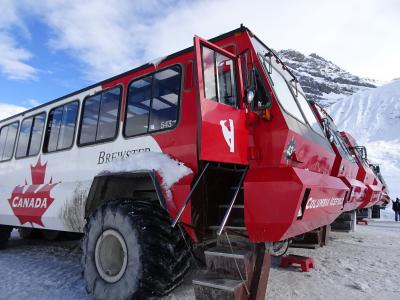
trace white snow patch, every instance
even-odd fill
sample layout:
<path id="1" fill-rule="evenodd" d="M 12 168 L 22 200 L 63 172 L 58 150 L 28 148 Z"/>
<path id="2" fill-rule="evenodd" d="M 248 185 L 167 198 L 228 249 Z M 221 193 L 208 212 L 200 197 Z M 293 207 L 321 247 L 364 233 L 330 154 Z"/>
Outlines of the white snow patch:
<path id="1" fill-rule="evenodd" d="M 400 81 L 394 81 L 388 84 L 378 88 L 361 91 L 338 102 L 329 107 L 329 112 L 334 119 L 336 124 L 340 127 L 350 132 L 361 143 L 368 141 L 377 141 L 381 140 L 390 141 L 396 140 L 400 143 Z"/>
<path id="2" fill-rule="evenodd" d="M 104 172 L 130 172 L 144 170 L 156 171 L 163 179 L 162 186 L 170 200 L 172 195 L 170 190 L 170 188 L 182 178 L 192 173 L 192 170 L 183 163 L 178 161 L 163 153 L 151 152 L 142 152 L 129 157 L 128 159 L 114 161 Z"/>
<path id="3" fill-rule="evenodd" d="M 396 80 L 375 89 L 364 90 L 346 98 L 330 106 L 328 110 L 338 126 L 340 130 L 344 130 L 350 133 L 357 141 L 361 145 L 365 145 L 367 149 L 369 159 L 371 162 L 380 164 L 382 174 L 389 188 L 389 195 L 392 199 L 400 196 L 400 89 L 400 80 Z M 382 218 L 387 218 L 394 219 L 394 214 L 390 204 L 387 209 L 382 213 Z"/>
<path id="4" fill-rule="evenodd" d="M 162 56 L 157 58 L 156 58 L 150 61 L 149 64 L 151 64 L 155 66 L 157 68 L 160 63 L 164 61 L 167 57 L 168 56 Z"/>

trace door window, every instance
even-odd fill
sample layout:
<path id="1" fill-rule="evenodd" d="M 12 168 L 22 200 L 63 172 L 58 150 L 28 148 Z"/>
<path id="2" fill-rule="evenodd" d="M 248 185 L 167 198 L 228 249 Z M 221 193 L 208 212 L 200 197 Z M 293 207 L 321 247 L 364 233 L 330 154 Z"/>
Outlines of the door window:
<path id="1" fill-rule="evenodd" d="M 235 67 L 233 60 L 209 48 L 203 46 L 202 49 L 203 75 L 204 81 L 204 91 L 206 99 L 217 101 L 217 102 L 232 106 L 236 106 L 237 102 L 237 98 L 235 76 L 236 78 Z"/>

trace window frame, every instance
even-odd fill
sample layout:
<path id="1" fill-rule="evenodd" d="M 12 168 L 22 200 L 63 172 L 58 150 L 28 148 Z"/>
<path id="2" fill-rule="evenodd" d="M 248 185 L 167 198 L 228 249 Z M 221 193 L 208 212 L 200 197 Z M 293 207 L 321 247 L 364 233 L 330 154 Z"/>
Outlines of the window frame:
<path id="1" fill-rule="evenodd" d="M 220 100 L 219 93 L 220 95 L 218 72 L 216 64 L 217 59 L 216 55 L 217 53 L 226 57 L 225 55 L 216 50 L 204 45 L 201 45 L 201 62 L 203 86 L 203 91 L 200 92 L 202 92 L 204 96 L 204 100 L 212 101 L 226 106 L 238 109 L 240 108 L 239 85 L 238 87 L 239 80 L 238 76 L 239 76 L 238 60 L 237 60 L 227 57 L 229 59 L 233 62 L 234 79 L 235 91 L 235 105 L 231 105 L 221 102 Z M 206 48 L 214 52 L 214 61 L 213 61 L 215 69 L 214 71 L 215 73 L 215 79 L 214 77 L 216 92 L 216 100 L 209 99 L 206 97 L 205 82 L 204 77 L 205 79 L 204 66 L 204 62 L 203 49 Z"/>
<path id="2" fill-rule="evenodd" d="M 122 130 L 122 135 L 125 139 L 129 139 L 137 137 L 155 134 L 162 133 L 174 130 L 178 127 L 181 119 L 181 108 L 183 95 L 182 91 L 184 91 L 183 86 L 184 81 L 183 78 L 183 67 L 181 63 L 177 63 L 172 65 L 152 71 L 148 73 L 142 74 L 141 76 L 132 78 L 127 84 L 126 93 L 124 101 L 125 107 L 123 123 Z M 128 100 L 130 87 L 132 83 L 136 81 L 152 75 L 151 86 L 151 92 L 153 97 L 153 93 L 154 85 L 153 83 L 154 79 L 154 74 L 175 67 L 176 65 L 179 69 L 180 73 L 180 80 L 178 96 L 177 115 L 177 120 L 173 126 L 166 129 L 162 129 L 150 131 L 147 127 L 147 132 L 133 135 L 126 135 L 125 130 L 126 132 L 126 122 L 128 111 Z M 149 124 L 152 105 L 149 105 L 148 125 Z M 152 98 L 150 103 L 152 104 Z"/>
<path id="3" fill-rule="evenodd" d="M 78 136 L 77 134 L 76 145 L 79 147 L 84 147 L 93 145 L 98 144 L 110 142 L 114 141 L 118 138 L 120 126 L 120 117 L 123 95 L 123 91 L 124 91 L 122 82 L 115 85 L 115 86 L 108 88 L 102 90 L 90 95 L 88 95 L 83 99 L 82 104 L 79 111 L 80 114 L 79 121 Z M 115 89 L 115 88 L 119 88 L 120 92 L 119 98 L 119 102 L 117 116 L 117 125 L 116 127 L 114 136 L 110 138 L 99 140 L 101 141 L 96 141 L 85 143 L 80 143 L 79 140 L 81 134 L 82 128 L 83 114 L 86 101 L 90 98 L 103 93 L 110 90 Z M 97 124 L 98 127 L 99 122 L 99 118 Z M 100 109 L 101 107 L 101 102 L 100 104 Z M 100 113 L 99 116 L 100 118 Z"/>
<path id="4" fill-rule="evenodd" d="M 41 150 L 42 150 L 44 134 L 45 126 L 43 127 L 41 138 L 40 145 L 38 153 L 35 154 L 18 157 L 17 156 L 17 152 L 15 148 L 14 155 L 14 156 L 16 160 L 18 159 L 22 159 L 36 156 L 42 152 Z M 27 117 L 23 118 L 19 127 L 18 134 L 18 140 L 16 144 L 16 146 L 17 148 L 19 143 L 20 137 L 20 131 L 22 124 L 25 120 L 30 118 L 34 119 L 37 116 L 41 114 L 44 114 L 45 122 L 46 124 L 47 116 L 47 112 L 45 111 L 43 111 Z M 28 150 L 30 148 L 31 138 L 32 138 L 32 134 L 33 122 L 32 125 L 29 138 L 29 146 Z"/>
<path id="5" fill-rule="evenodd" d="M 3 160 L 2 161 L 0 156 L 0 163 L 6 162 L 12 160 L 14 158 L 16 146 L 19 139 L 19 138 L 20 120 L 16 120 L 4 125 L 0 128 L 0 133 L 3 128 L 11 125 L 15 123 L 17 123 L 17 133 L 15 137 L 14 142 L 12 154 L 9 159 Z"/>
<path id="6" fill-rule="evenodd" d="M 81 107 L 79 98 L 65 103 L 61 105 L 52 108 L 48 113 L 47 120 L 45 128 L 45 132 L 44 139 L 42 147 L 42 152 L 44 155 L 49 154 L 55 153 L 56 152 L 67 151 L 71 149 L 72 149 L 75 144 L 76 135 L 78 122 L 79 118 L 80 110 Z M 49 118 L 52 111 L 70 104 L 75 103 L 73 102 L 78 102 L 77 114 L 75 118 L 75 123 L 73 137 L 71 145 L 67 148 L 51 151 L 44 151 L 45 142 L 46 138 L 47 130 L 49 123 Z M 58 137 L 59 139 L 59 136 L 60 132 L 59 132 Z"/>

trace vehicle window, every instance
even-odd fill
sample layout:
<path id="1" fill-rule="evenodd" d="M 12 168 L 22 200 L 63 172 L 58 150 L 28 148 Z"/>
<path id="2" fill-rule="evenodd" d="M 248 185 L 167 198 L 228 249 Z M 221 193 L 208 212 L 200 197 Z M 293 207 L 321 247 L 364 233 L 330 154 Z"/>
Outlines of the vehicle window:
<path id="1" fill-rule="evenodd" d="M 1 129 L 0 136 L 0 161 L 4 161 L 8 160 L 12 158 L 15 142 L 18 129 L 18 122 L 15 122 L 11 124 L 6 126 L 5 126 Z"/>
<path id="2" fill-rule="evenodd" d="M 208 48 L 204 47 L 202 47 L 203 69 L 204 85 L 205 93 L 205 97 L 206 99 L 218 101 L 217 94 L 216 83 L 216 79 L 215 56 L 215 52 Z"/>
<path id="3" fill-rule="evenodd" d="M 181 71 L 179 66 L 176 66 L 157 72 L 152 75 L 134 81 L 130 84 L 127 104 L 126 119 L 124 132 L 125 136 L 131 136 L 143 134 L 154 131 L 158 131 L 175 127 L 178 118 L 181 76 Z"/>
<path id="4" fill-rule="evenodd" d="M 71 147 L 73 143 L 74 136 L 79 106 L 79 102 L 77 101 L 71 103 L 64 106 L 63 115 L 58 139 L 57 150 L 64 149 Z"/>
<path id="5" fill-rule="evenodd" d="M 289 113 L 305 124 L 304 118 L 288 85 L 284 77 L 272 66 L 272 71 L 269 75 L 272 82 L 272 85 L 276 95 L 283 108 Z M 265 60 L 263 60 L 265 68 L 268 68 Z"/>
<path id="6" fill-rule="evenodd" d="M 341 142 L 339 137 L 337 135 L 333 130 L 330 130 L 330 133 L 333 138 L 333 141 L 336 146 L 337 146 L 339 153 L 340 151 L 341 156 L 346 158 L 349 159 L 348 153 L 347 152 L 344 146 Z"/>
<path id="7" fill-rule="evenodd" d="M 56 151 L 57 149 L 57 145 L 60 127 L 61 125 L 63 111 L 63 107 L 56 108 L 58 109 L 53 110 L 49 113 L 49 117 L 48 126 L 46 133 L 45 142 L 44 152 L 49 152 Z M 48 140 L 47 139 L 47 135 L 49 135 Z"/>
<path id="8" fill-rule="evenodd" d="M 234 62 L 229 58 L 206 47 L 202 47 L 203 70 L 204 86 L 205 98 L 211 100 L 218 101 L 218 102 L 232 106 L 236 106 L 237 100 L 236 92 L 235 73 Z"/>
<path id="9" fill-rule="evenodd" d="M 150 131 L 154 131 L 171 128 L 175 126 L 178 116 L 178 104 L 180 88 L 180 71 L 179 67 L 174 67 L 158 72 L 154 75 L 153 86 L 153 94 L 151 106 L 149 128 Z"/>
<path id="10" fill-rule="evenodd" d="M 104 140 L 113 138 L 116 134 L 118 122 L 119 104 L 120 92 L 120 88 L 116 88 L 104 92 L 102 95 L 100 109 L 100 114 L 97 131 L 96 137 L 96 141 Z"/>
<path id="11" fill-rule="evenodd" d="M 150 102 L 152 95 L 152 75 L 144 78 L 137 80 L 131 83 L 129 90 L 126 119 L 125 128 L 125 136 L 132 136 L 147 133 L 148 129 L 148 125 L 150 106 Z"/>
<path id="12" fill-rule="evenodd" d="M 48 123 L 46 133 L 43 152 L 51 152 L 68 148 L 72 146 L 78 110 L 78 102 L 76 101 L 71 103 L 58 107 L 50 111 L 48 119 Z"/>
<path id="13" fill-rule="evenodd" d="M 80 135 L 79 144 L 86 144 L 95 142 L 98 122 L 98 118 L 100 105 L 101 95 L 100 94 L 90 97 L 85 100 L 83 109 Z"/>
<path id="14" fill-rule="evenodd" d="M 23 120 L 21 125 L 18 142 L 16 153 L 16 157 L 23 157 L 27 155 L 28 151 L 28 147 L 29 137 L 30 137 L 33 118 L 29 118 L 24 120 Z"/>
<path id="15" fill-rule="evenodd" d="M 111 139 L 116 136 L 117 132 L 121 89 L 117 87 L 86 98 L 83 105 L 82 112 L 82 119 L 78 144 L 81 145 L 104 141 Z"/>
<path id="16" fill-rule="evenodd" d="M 264 85 L 263 81 L 258 71 L 256 71 L 255 74 L 255 79 L 256 87 L 255 91 L 254 104 L 256 108 L 263 108 L 270 107 L 272 103 L 271 95 L 270 94 Z"/>
<path id="17" fill-rule="evenodd" d="M 300 93 L 298 93 L 297 98 L 303 112 L 308 122 L 314 131 L 315 131 L 321 135 L 324 136 L 319 122 L 312 111 L 310 106 L 308 102 L 304 96 Z"/>
<path id="18" fill-rule="evenodd" d="M 45 112 L 40 114 L 23 120 L 21 125 L 16 154 L 16 157 L 19 158 L 36 155 L 39 153 L 44 126 L 45 120 Z"/>

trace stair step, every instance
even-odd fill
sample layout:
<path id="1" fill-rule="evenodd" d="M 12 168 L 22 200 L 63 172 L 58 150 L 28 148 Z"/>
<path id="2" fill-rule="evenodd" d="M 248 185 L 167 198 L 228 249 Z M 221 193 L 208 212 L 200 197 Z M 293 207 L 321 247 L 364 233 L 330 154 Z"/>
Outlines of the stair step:
<path id="1" fill-rule="evenodd" d="M 251 248 L 233 248 L 233 254 L 229 247 L 225 246 L 217 246 L 209 249 L 204 252 L 205 256 L 206 264 L 208 271 L 214 272 L 225 275 L 227 278 L 232 279 L 240 280 L 241 279 L 248 280 L 251 275 L 252 271 L 252 266 L 254 262 L 254 257 L 253 252 Z M 241 272 L 239 274 L 238 268 Z"/>
<path id="2" fill-rule="evenodd" d="M 247 231 L 247 228 L 246 227 L 232 226 L 226 226 L 223 228 L 230 230 L 243 231 Z M 212 225 L 208 227 L 209 229 L 214 230 L 218 230 L 220 226 L 214 225 Z"/>
<path id="3" fill-rule="evenodd" d="M 233 205 L 233 209 L 244 209 L 244 205 Z M 229 206 L 228 204 L 222 204 L 218 206 L 220 209 L 223 208 L 227 209 Z"/>
<path id="4" fill-rule="evenodd" d="M 246 294 L 242 280 L 237 280 L 229 279 L 222 275 L 211 272 L 204 272 L 198 275 L 192 282 L 194 288 L 195 296 L 196 300 L 210 300 L 219 299 L 223 300 L 242 299 L 246 299 Z"/>
<path id="5" fill-rule="evenodd" d="M 204 251 L 205 255 L 216 256 L 229 257 L 239 259 L 244 259 L 245 257 L 251 249 L 249 248 L 234 248 L 233 250 L 234 254 L 229 248 L 229 247 L 220 246 L 216 246 Z"/>
<path id="6" fill-rule="evenodd" d="M 228 247 L 230 243 L 232 247 L 237 248 L 249 248 L 253 250 L 254 250 L 254 244 L 250 242 L 249 238 L 248 237 L 240 236 L 242 235 L 229 234 L 229 242 L 225 235 L 223 235 L 219 236 L 217 240 L 217 246 Z"/>
<path id="7" fill-rule="evenodd" d="M 237 188 L 237 186 L 232 186 L 228 188 L 230 188 L 230 190 L 236 190 Z M 243 190 L 243 186 L 242 187 L 241 185 L 240 190 Z"/>
<path id="8" fill-rule="evenodd" d="M 244 206 L 242 203 L 238 203 L 234 205 L 233 205 L 226 225 L 228 226 L 232 226 L 243 227 L 244 225 Z M 218 222 L 222 222 L 223 219 L 229 208 L 229 204 L 221 204 L 219 205 L 218 206 Z"/>

